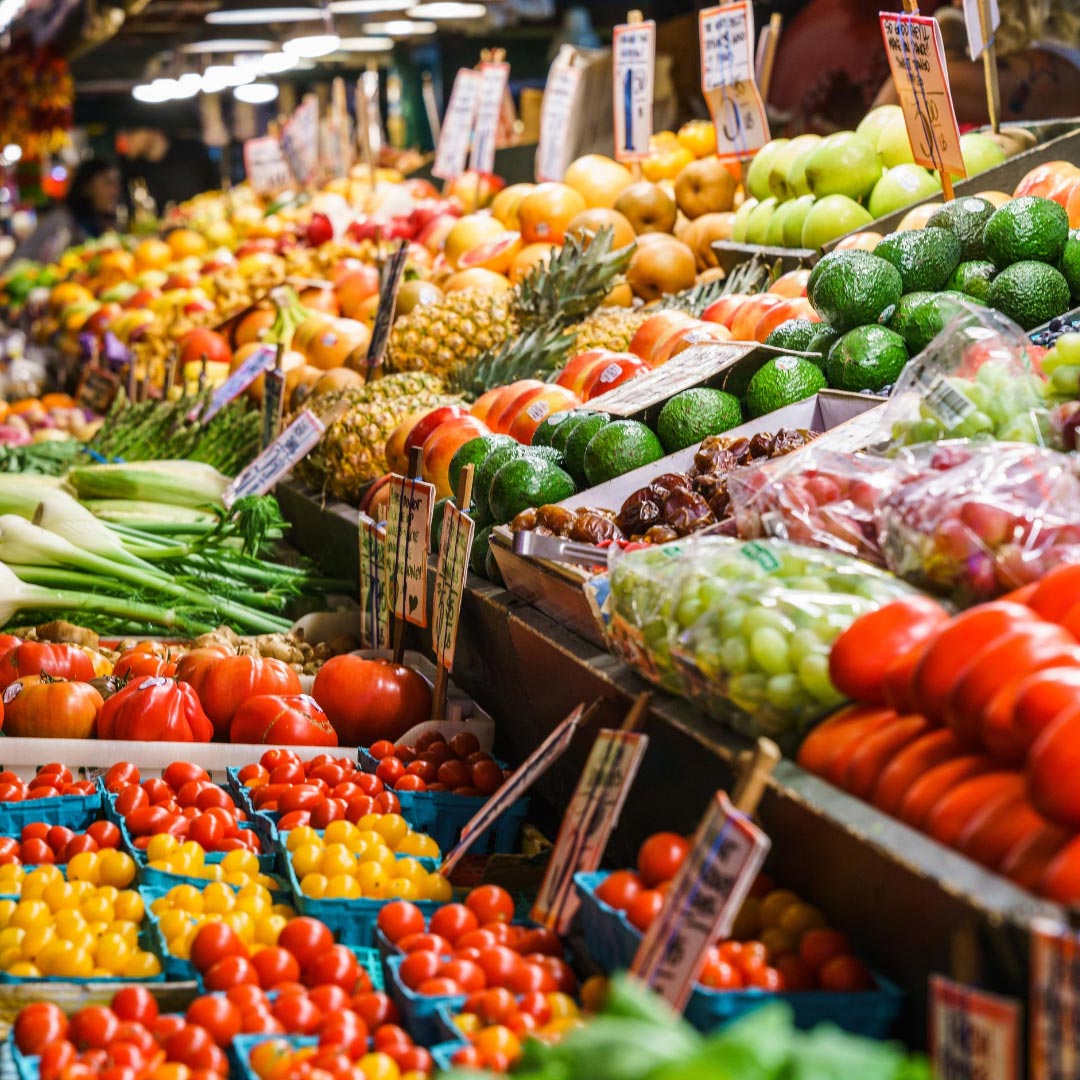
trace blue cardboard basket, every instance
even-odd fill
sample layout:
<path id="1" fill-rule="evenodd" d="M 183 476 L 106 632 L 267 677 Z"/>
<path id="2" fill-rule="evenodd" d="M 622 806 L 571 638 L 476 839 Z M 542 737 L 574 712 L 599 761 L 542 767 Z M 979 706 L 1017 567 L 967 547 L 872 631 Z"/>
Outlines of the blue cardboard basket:
<path id="1" fill-rule="evenodd" d="M 138 867 L 137 879 L 140 884 L 149 888 L 160 889 L 165 892 L 178 885 L 189 884 L 201 890 L 209 883 L 207 879 L 172 873 L 148 866 Z M 292 903 L 292 895 L 288 883 L 278 875 L 271 875 L 275 882 L 275 887 L 270 889 L 271 896 L 275 903 Z M 239 887 L 223 881 L 236 891 Z"/>
<path id="2" fill-rule="evenodd" d="M 67 976 L 39 976 L 33 977 L 15 976 L 0 971 L 0 985 L 29 986 L 55 984 L 69 984 L 79 986 L 102 985 L 146 984 L 164 982 L 168 976 L 162 961 L 162 971 L 156 975 L 138 979 L 127 976 L 96 976 L 88 978 L 79 978 Z M 144 921 L 139 931 L 138 942 L 140 948 L 161 958 L 156 948 L 152 931 L 148 921 Z"/>
<path id="3" fill-rule="evenodd" d="M 26 1055 L 21 1052 L 15 1042 L 13 1030 L 6 1040 L 5 1050 L 13 1064 L 18 1080 L 40 1080 L 40 1057 L 36 1055 Z"/>
<path id="4" fill-rule="evenodd" d="M 695 986 L 685 1010 L 685 1018 L 701 1032 L 708 1032 L 746 1015 L 765 1004 L 781 1000 L 792 1009 L 796 1026 L 807 1030 L 823 1022 L 830 1022 L 851 1033 L 872 1038 L 882 1038 L 888 1035 L 902 1005 L 902 993 L 896 985 L 874 972 L 877 989 L 860 992 L 811 991 L 770 993 L 756 989 L 722 991 Z M 589 951 L 599 965 L 608 972 L 629 967 L 642 936 L 624 915 L 597 897 L 595 890 L 608 875 L 601 872 L 575 874 L 575 887 L 581 903 L 580 914 L 582 927 Z"/>
<path id="5" fill-rule="evenodd" d="M 467 1041 L 454 1023 L 454 1019 L 461 1011 L 461 1007 L 444 1002 L 437 1007 L 435 1017 L 441 1040 L 440 1045 L 452 1045 L 455 1049 L 463 1045 L 467 1045 Z"/>
<path id="6" fill-rule="evenodd" d="M 463 1042 L 446 1042 L 431 1046 L 429 1050 L 438 1072 L 447 1072 L 454 1068 L 452 1058 L 457 1051 L 468 1044 Z"/>
<path id="7" fill-rule="evenodd" d="M 460 1010 L 467 998 L 466 994 L 434 996 L 419 995 L 405 985 L 400 979 L 400 968 L 405 956 L 391 956 L 386 962 L 386 976 L 387 992 L 399 1010 L 403 1025 L 418 1045 L 430 1047 L 445 1040 L 445 1033 L 440 1023 L 438 1014 L 441 1006 L 453 1010 Z"/>
<path id="8" fill-rule="evenodd" d="M 0 835 L 18 835 L 24 826 L 33 822 L 46 821 L 53 825 L 61 825 L 77 831 L 84 831 L 86 825 L 99 818 L 102 808 L 102 797 L 100 791 L 88 795 L 73 795 L 0 803 Z"/>

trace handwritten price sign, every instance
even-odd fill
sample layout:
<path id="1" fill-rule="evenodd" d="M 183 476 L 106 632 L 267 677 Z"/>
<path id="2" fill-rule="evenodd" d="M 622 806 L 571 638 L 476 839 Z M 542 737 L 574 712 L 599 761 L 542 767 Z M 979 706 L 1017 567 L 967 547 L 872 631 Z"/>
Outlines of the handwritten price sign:
<path id="1" fill-rule="evenodd" d="M 930 981 L 930 1044 L 935 1077 L 945 1080 L 1019 1080 L 1019 1004 L 1013 1000 L 982 992 L 940 976 L 933 976 Z"/>
<path id="2" fill-rule="evenodd" d="M 470 142 L 477 111 L 482 80 L 480 73 L 472 69 L 462 68 L 457 73 L 441 129 L 432 173 L 445 181 L 454 179 L 466 171 Z"/>
<path id="3" fill-rule="evenodd" d="M 1033 923 L 1031 935 L 1030 1000 L 1031 1015 L 1030 1032 L 1030 1080 L 1066 1080 L 1080 1073 L 1080 937 L 1074 930 L 1040 918 Z"/>
<path id="4" fill-rule="evenodd" d="M 391 644 L 389 621 L 389 609 L 385 584 L 386 578 L 386 545 L 385 529 L 366 514 L 361 513 L 359 519 L 359 569 L 361 620 L 364 638 L 373 649 L 388 649 Z"/>
<path id="5" fill-rule="evenodd" d="M 654 75 L 656 30 L 654 21 L 616 25 L 613 34 L 613 106 L 615 158 L 620 161 L 639 161 L 648 157 L 653 124 Z"/>
<path id="6" fill-rule="evenodd" d="M 263 495 L 276 485 L 320 440 L 325 430 L 324 424 L 309 410 L 304 410 L 252 463 L 239 474 L 226 489 L 221 499 L 228 509 L 239 498 L 250 495 Z"/>
<path id="7" fill-rule="evenodd" d="M 541 110 L 540 131 L 536 162 L 536 178 L 541 181 L 562 181 L 568 164 L 569 148 L 566 136 L 575 105 L 582 74 L 571 62 L 564 61 L 556 64 L 550 74 L 545 88 Z"/>
<path id="8" fill-rule="evenodd" d="M 319 107 L 317 97 L 308 94 L 284 126 L 281 138 L 282 151 L 298 182 L 306 186 L 315 183 L 319 162 Z"/>
<path id="9" fill-rule="evenodd" d="M 386 530 L 387 546 L 386 584 L 389 608 L 397 618 L 421 627 L 427 627 L 427 558 L 435 494 L 434 486 L 428 483 L 395 475 L 390 479 Z"/>
<path id="10" fill-rule="evenodd" d="M 442 524 L 433 601 L 433 648 L 437 664 L 451 671 L 453 667 L 462 600 L 475 528 L 474 521 L 453 504 L 447 506 Z"/>
<path id="11" fill-rule="evenodd" d="M 271 136 L 245 140 L 243 147 L 243 155 L 246 174 L 249 182 L 256 193 L 265 198 L 271 198 L 289 186 L 293 181 L 293 176 L 278 140 Z"/>
<path id="12" fill-rule="evenodd" d="M 491 173 L 494 169 L 496 145 L 506 90 L 508 85 L 510 66 L 504 62 L 490 62 L 479 65 L 481 77 L 470 161 L 470 168 L 480 172 Z"/>
<path id="13" fill-rule="evenodd" d="M 243 363 L 223 384 L 216 389 L 201 418 L 197 409 L 187 415 L 189 420 L 199 418 L 202 423 L 207 423 L 226 405 L 242 393 L 262 374 L 274 363 L 275 351 L 272 347 L 263 346 L 254 351 Z"/>

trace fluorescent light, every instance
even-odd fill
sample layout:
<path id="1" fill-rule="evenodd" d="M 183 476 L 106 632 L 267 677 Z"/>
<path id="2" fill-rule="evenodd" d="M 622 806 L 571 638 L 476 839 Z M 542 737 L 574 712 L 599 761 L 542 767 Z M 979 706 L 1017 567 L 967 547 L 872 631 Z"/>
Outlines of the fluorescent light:
<path id="1" fill-rule="evenodd" d="M 413 5 L 413 0 L 333 0 L 329 5 L 330 12 L 335 15 L 380 14 L 385 12 L 404 11 Z"/>
<path id="2" fill-rule="evenodd" d="M 250 104 L 264 104 L 274 101 L 278 96 L 278 88 L 274 83 L 255 82 L 236 87 L 233 91 L 233 95 L 238 100 Z"/>
<path id="3" fill-rule="evenodd" d="M 170 80 L 176 84 L 172 88 L 171 96 L 178 99 L 188 99 L 198 94 L 202 88 L 202 76 L 191 72 L 181 75 L 177 80 Z"/>
<path id="4" fill-rule="evenodd" d="M 13 164 L 18 162 L 22 157 L 22 150 L 20 145 L 15 143 L 10 143 L 4 147 L 3 152 L 4 159 Z"/>
<path id="5" fill-rule="evenodd" d="M 387 35 L 393 37 L 401 37 L 434 34 L 437 29 L 437 23 L 430 21 L 418 21 L 403 19 L 363 24 L 364 34 L 377 35 Z"/>
<path id="6" fill-rule="evenodd" d="M 456 2 L 456 0 L 436 0 L 436 2 L 423 2 L 407 10 L 407 15 L 411 18 L 443 20 L 468 19 L 481 18 L 487 14 L 487 7 L 481 3 Z"/>
<path id="7" fill-rule="evenodd" d="M 284 7 L 280 8 L 256 8 L 221 10 L 206 14 L 206 22 L 215 25 L 255 25 L 268 23 L 317 21 L 323 19 L 323 11 L 314 7 Z"/>
<path id="8" fill-rule="evenodd" d="M 211 93 L 253 82 L 257 79 L 256 72 L 250 68 L 241 68 L 230 65 L 210 65 L 203 74 L 202 83 L 202 90 L 206 93 Z"/>
<path id="9" fill-rule="evenodd" d="M 290 55 L 305 58 L 315 58 L 327 55 L 335 51 L 340 43 L 340 37 L 336 34 L 327 33 L 293 38 L 281 44 L 283 51 Z"/>
<path id="10" fill-rule="evenodd" d="M 272 52 L 259 57 L 257 65 L 260 71 L 267 74 L 277 74 L 294 68 L 298 62 L 298 58 L 282 52 Z"/>
<path id="11" fill-rule="evenodd" d="M 393 47 L 394 43 L 392 38 L 383 36 L 379 37 L 367 36 L 365 37 L 350 37 L 342 39 L 339 46 L 339 51 L 360 53 L 381 52 L 390 51 Z"/>
<path id="12" fill-rule="evenodd" d="M 220 53 L 269 52 L 274 51 L 274 47 L 271 42 L 261 39 L 208 39 L 183 46 L 183 52 L 191 54 Z"/>
<path id="13" fill-rule="evenodd" d="M 168 89 L 160 84 L 165 80 L 157 80 L 150 84 L 141 84 L 134 87 L 131 94 L 138 102 L 155 104 L 162 103 L 170 99 L 171 95 Z"/>

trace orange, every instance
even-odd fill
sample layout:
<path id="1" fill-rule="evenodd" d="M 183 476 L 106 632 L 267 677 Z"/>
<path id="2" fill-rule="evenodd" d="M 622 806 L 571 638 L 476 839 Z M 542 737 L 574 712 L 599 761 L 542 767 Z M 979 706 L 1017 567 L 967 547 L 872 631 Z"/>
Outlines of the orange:
<path id="1" fill-rule="evenodd" d="M 500 236 L 506 231 L 503 225 L 488 214 L 473 214 L 464 216 L 457 221 L 446 236 L 444 254 L 451 267 L 458 269 L 458 260 L 467 252 L 475 248 L 482 243 Z"/>
<path id="2" fill-rule="evenodd" d="M 549 260 L 556 248 L 555 244 L 542 242 L 530 244 L 521 250 L 514 259 L 510 269 L 510 280 L 515 285 L 525 277 L 538 265 Z"/>
<path id="3" fill-rule="evenodd" d="M 665 145 L 652 151 L 649 157 L 642 162 L 642 172 L 645 178 L 651 182 L 656 183 L 664 179 L 674 180 L 685 167 L 695 160 L 695 155 L 676 142 L 674 146 Z"/>
<path id="4" fill-rule="evenodd" d="M 678 144 L 683 148 L 693 154 L 695 158 L 703 158 L 716 153 L 716 133 L 712 121 L 700 119 L 690 121 L 682 126 L 677 133 Z"/>
<path id="5" fill-rule="evenodd" d="M 490 209 L 493 217 L 500 222 L 508 229 L 517 230 L 519 225 L 518 216 L 518 209 L 523 198 L 535 189 L 535 185 L 531 183 L 519 183 L 507 187 L 497 194 L 492 202 Z"/>
<path id="6" fill-rule="evenodd" d="M 208 251 L 208 244 L 205 238 L 200 234 L 190 229 L 182 228 L 173 231 L 168 236 L 166 241 L 175 258 L 179 259 L 191 256 L 202 256 Z"/>
<path id="7" fill-rule="evenodd" d="M 590 154 L 579 158 L 570 164 L 565 173 L 563 183 L 578 192 L 585 200 L 589 208 L 612 208 L 620 193 L 635 181 L 630 170 L 615 160 L 598 154 Z"/>
<path id="8" fill-rule="evenodd" d="M 539 242 L 562 243 L 571 220 L 588 208 L 586 201 L 580 193 L 565 184 L 553 183 L 542 183 L 523 199 L 519 207 L 519 220 L 522 237 L 527 244 Z"/>
<path id="9" fill-rule="evenodd" d="M 504 275 L 491 270 L 478 267 L 467 269 L 462 269 L 450 277 L 444 284 L 444 292 L 448 294 L 465 289 L 477 289 L 488 292 L 508 291 L 511 287 L 511 283 Z"/>
<path id="10" fill-rule="evenodd" d="M 522 248 L 520 232 L 509 231 L 502 235 L 481 243 L 467 251 L 458 259 L 458 270 L 478 268 L 504 275 L 508 272 L 514 259 Z"/>
<path id="11" fill-rule="evenodd" d="M 135 262 L 139 271 L 151 269 L 163 269 L 174 261 L 173 249 L 165 242 L 155 238 L 150 238 L 139 242 L 134 251 Z"/>

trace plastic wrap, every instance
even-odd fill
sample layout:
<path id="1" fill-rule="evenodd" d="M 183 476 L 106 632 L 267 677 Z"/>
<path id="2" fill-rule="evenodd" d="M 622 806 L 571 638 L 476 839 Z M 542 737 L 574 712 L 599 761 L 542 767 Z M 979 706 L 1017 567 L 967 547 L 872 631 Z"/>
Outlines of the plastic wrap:
<path id="1" fill-rule="evenodd" d="M 920 466 L 920 474 L 882 499 L 878 509 L 879 534 L 888 567 L 909 582 L 967 604 L 985 601 L 1036 580 L 1063 561 L 1080 561 L 1080 482 L 1077 459 L 1055 451 L 1022 444 L 954 442 L 909 451 L 909 459 Z"/>
<path id="2" fill-rule="evenodd" d="M 828 655 L 832 642 L 854 619 L 911 590 L 891 575 L 843 555 L 775 540 L 745 542 L 718 537 L 703 537 L 614 556 L 608 580 L 606 633 L 613 648 L 653 682 L 697 701 L 712 715 L 751 735 L 768 735 L 787 743 L 843 700 L 828 678 Z"/>

